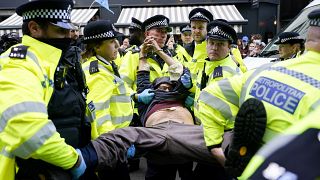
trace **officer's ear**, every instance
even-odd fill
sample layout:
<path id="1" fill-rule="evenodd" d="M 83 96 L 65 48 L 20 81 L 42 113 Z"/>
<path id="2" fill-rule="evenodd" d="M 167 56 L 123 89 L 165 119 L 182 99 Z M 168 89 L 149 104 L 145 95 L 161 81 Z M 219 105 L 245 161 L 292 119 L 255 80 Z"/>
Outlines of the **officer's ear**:
<path id="1" fill-rule="evenodd" d="M 30 32 L 31 37 L 38 38 L 40 38 L 42 33 L 42 30 L 38 23 L 35 23 L 37 22 L 31 20 L 28 24 L 28 28 Z"/>

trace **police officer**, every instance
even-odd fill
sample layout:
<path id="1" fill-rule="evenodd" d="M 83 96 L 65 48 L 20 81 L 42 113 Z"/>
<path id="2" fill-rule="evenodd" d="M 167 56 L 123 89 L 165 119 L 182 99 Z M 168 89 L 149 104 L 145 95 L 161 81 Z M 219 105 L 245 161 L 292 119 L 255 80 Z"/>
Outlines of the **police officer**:
<path id="1" fill-rule="evenodd" d="M 68 51 L 70 43 L 69 32 L 73 27 L 70 21 L 71 10 L 74 2 L 67 0 L 42 0 L 28 2 L 18 7 L 15 12 L 23 18 L 22 32 L 23 31 L 22 43 L 15 46 L 1 55 L 2 70 L 0 72 L 1 91 L 0 96 L 0 113 L 1 117 L 0 147 L 2 151 L 0 155 L 0 179 L 23 179 L 44 177 L 54 179 L 69 179 L 70 175 L 62 170 L 71 170 L 74 178 L 78 178 L 86 170 L 86 165 L 80 151 L 74 149 L 85 145 L 90 139 L 90 129 L 88 134 L 85 127 L 81 126 L 85 123 L 85 97 L 81 94 L 85 94 L 78 84 L 83 82 L 71 79 L 81 79 L 83 74 L 77 77 L 73 76 L 77 70 L 73 65 L 79 60 L 71 51 L 71 60 Z M 19 165 L 18 176 L 15 177 L 15 164 L 17 160 Z"/>
<path id="2" fill-rule="evenodd" d="M 192 43 L 193 39 L 192 37 L 191 30 L 192 30 L 190 24 L 188 24 L 180 26 L 180 30 L 182 43 L 182 46 L 184 46 L 190 43 Z"/>
<path id="3" fill-rule="evenodd" d="M 90 22 L 84 29 L 84 43 L 87 44 L 86 50 L 83 58 L 86 59 L 82 66 L 86 76 L 86 80 L 90 91 L 87 98 L 89 103 L 92 107 L 93 114 L 92 123 L 92 138 L 95 139 L 101 134 L 108 132 L 115 129 L 129 126 L 133 115 L 133 103 L 131 100 L 131 96 L 132 91 L 124 82 L 120 77 L 118 70 L 118 68 L 114 62 L 118 55 L 118 50 L 119 46 L 116 39 L 119 33 L 115 29 L 114 25 L 110 21 L 104 20 Z M 99 173 L 100 178 L 104 179 L 108 178 L 112 179 L 116 178 L 121 179 L 130 179 L 127 168 L 127 164 L 119 164 L 119 168 L 114 171 L 109 171 L 105 170 Z M 123 172 L 118 172 L 119 170 Z"/>
<path id="4" fill-rule="evenodd" d="M 149 41 L 155 40 L 157 45 L 159 46 L 159 49 L 155 49 L 154 46 L 146 47 L 142 50 L 136 51 L 129 55 L 124 56 L 122 61 L 123 61 L 119 71 L 122 79 L 128 84 L 128 86 L 134 90 L 136 90 L 136 76 L 139 63 L 139 58 L 146 58 L 151 67 L 150 72 L 150 79 L 152 82 L 155 78 L 164 76 L 168 70 L 168 66 L 162 58 L 169 58 L 173 56 L 169 50 L 165 47 L 165 43 L 167 38 L 167 33 L 172 31 L 169 25 L 169 19 L 162 15 L 156 15 L 147 19 L 143 22 L 142 27 L 145 33 L 145 40 L 147 37 Z"/>
<path id="5" fill-rule="evenodd" d="M 131 19 L 131 23 L 129 27 L 129 42 L 131 46 L 131 49 L 139 48 L 139 46 L 143 43 L 144 37 L 144 33 L 142 29 L 142 22 L 137 19 L 133 17 Z"/>
<path id="6" fill-rule="evenodd" d="M 275 44 L 279 45 L 279 51 L 280 57 L 275 61 L 281 61 L 294 58 L 298 55 L 302 54 L 303 53 L 304 45 L 303 46 L 304 41 L 305 40 L 300 37 L 299 33 L 293 32 L 284 32 L 280 34 Z"/>
<path id="7" fill-rule="evenodd" d="M 306 115 L 318 104 L 320 93 L 318 85 L 320 78 L 318 71 L 319 67 L 320 49 L 318 41 L 320 41 L 318 35 L 320 31 L 319 23 L 320 11 L 317 10 L 309 14 L 310 22 L 306 43 L 306 47 L 307 53 L 295 59 L 288 61 L 268 64 L 251 72 L 247 72 L 241 76 L 236 76 L 219 81 L 208 86 L 202 91 L 199 97 L 197 107 L 199 112 L 198 116 L 203 124 L 205 141 L 212 154 L 219 160 L 223 166 L 225 163 L 225 157 L 221 147 L 222 139 L 225 130 L 232 129 L 235 125 L 233 142 L 229 148 L 227 167 L 231 171 L 234 176 L 239 176 L 255 151 L 263 142 L 267 142 Z M 246 106 L 239 110 L 239 106 L 245 103 L 246 101 Z M 257 99 L 263 102 L 257 104 Z M 234 117 L 238 112 L 236 122 Z"/>
<path id="8" fill-rule="evenodd" d="M 221 21 L 214 20 L 210 22 L 207 26 L 207 31 L 206 50 L 209 56 L 205 59 L 203 71 L 197 75 L 197 83 L 195 99 L 199 97 L 200 91 L 206 87 L 209 84 L 213 82 L 218 81 L 222 79 L 236 75 L 242 74 L 240 69 L 238 68 L 236 63 L 233 60 L 230 55 L 231 47 L 231 43 L 236 40 L 237 36 L 235 30 L 228 24 Z"/>
<path id="9" fill-rule="evenodd" d="M 204 60 L 207 56 L 206 46 L 206 42 L 205 40 L 207 33 L 207 24 L 213 20 L 213 16 L 210 11 L 207 10 L 203 8 L 196 8 L 192 10 L 191 10 L 189 14 L 189 18 L 191 26 L 192 32 L 192 36 L 194 40 L 191 44 L 189 44 L 184 47 L 188 53 L 191 57 L 191 59 L 188 67 L 190 70 L 193 79 L 197 79 L 196 78 L 197 73 L 201 71 L 203 67 L 204 61 Z"/>
<path id="10" fill-rule="evenodd" d="M 12 46 L 21 42 L 21 40 L 18 34 L 14 32 L 10 32 L 12 33 L 4 34 L 2 35 L 0 41 L 0 54 L 1 54 L 11 47 Z"/>

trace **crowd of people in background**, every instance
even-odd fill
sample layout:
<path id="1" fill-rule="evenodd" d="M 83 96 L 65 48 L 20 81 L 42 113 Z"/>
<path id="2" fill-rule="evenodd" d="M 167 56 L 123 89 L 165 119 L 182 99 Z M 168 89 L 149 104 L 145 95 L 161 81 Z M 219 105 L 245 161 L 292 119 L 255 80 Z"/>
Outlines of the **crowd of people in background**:
<path id="1" fill-rule="evenodd" d="M 224 19 L 215 19 L 213 13 L 203 8 L 193 8 L 188 15 L 190 23 L 180 26 L 180 37 L 173 36 L 169 18 L 163 15 L 154 15 L 142 21 L 132 17 L 128 36 L 121 34 L 109 20 L 99 20 L 98 15 L 84 27 L 83 34 L 79 24 L 72 23 L 70 16 L 74 2 L 70 0 L 37 0 L 25 3 L 16 9 L 17 14 L 23 17 L 22 33 L 25 34 L 21 38 L 15 33 L 1 35 L 0 82 L 0 179 L 113 179 L 130 180 L 130 170 L 139 169 L 139 158 L 143 156 L 147 158 L 146 180 L 174 180 L 178 171 L 181 180 L 218 179 L 259 179 L 263 178 L 270 179 L 314 179 L 319 176 L 318 161 L 311 163 L 313 157 L 317 160 L 320 147 L 318 142 L 320 125 L 316 118 L 319 113 L 320 83 L 319 69 L 320 45 L 320 9 L 309 13 L 310 26 L 306 40 L 294 32 L 282 32 L 275 44 L 279 46 L 279 58 L 263 66 L 249 71 L 242 60 L 247 57 L 257 57 L 266 45 L 260 34 L 239 37 L 228 21 Z M 293 155 L 298 159 L 317 168 L 303 168 L 295 165 Z M 302 152 L 304 143 L 308 144 L 308 156 Z M 274 171 L 280 174 L 274 178 Z M 283 149 L 287 144 L 290 149 Z"/>

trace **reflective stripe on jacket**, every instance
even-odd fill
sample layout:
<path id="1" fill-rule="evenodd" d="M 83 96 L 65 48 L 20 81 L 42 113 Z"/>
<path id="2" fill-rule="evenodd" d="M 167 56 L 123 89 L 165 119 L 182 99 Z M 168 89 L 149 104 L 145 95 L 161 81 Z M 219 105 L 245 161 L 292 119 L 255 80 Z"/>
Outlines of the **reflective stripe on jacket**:
<path id="1" fill-rule="evenodd" d="M 320 75 L 318 72 L 320 64 L 319 63 L 320 53 L 310 51 L 296 59 L 275 63 L 269 63 L 254 71 L 250 71 L 241 76 L 237 76 L 219 81 L 210 85 L 202 91 L 198 100 L 198 110 L 200 109 L 198 116 L 204 127 L 204 135 L 207 146 L 219 145 L 222 141 L 221 133 L 223 135 L 224 130 L 232 128 L 234 118 L 243 102 L 249 98 L 257 98 L 263 102 L 267 112 L 267 128 L 264 137 L 265 142 L 273 138 L 274 135 L 282 132 L 290 126 L 298 121 L 314 108 L 319 103 L 320 93 Z"/>
<path id="2" fill-rule="evenodd" d="M 133 113 L 133 109 L 134 105 L 131 99 L 130 95 L 133 91 L 127 87 L 123 80 L 113 74 L 112 67 L 99 60 L 95 57 L 91 57 L 90 59 L 83 64 L 83 69 L 85 73 L 86 77 L 87 84 L 89 88 L 89 93 L 87 97 L 88 102 L 93 101 L 95 108 L 95 118 L 92 123 L 92 138 L 94 139 L 98 137 L 99 135 L 118 128 L 127 127 L 130 123 L 132 119 Z M 89 69 L 90 63 L 94 61 L 98 61 L 98 64 L 99 72 L 94 73 L 90 74 Z"/>
<path id="3" fill-rule="evenodd" d="M 54 165 L 67 169 L 71 168 L 77 160 L 78 156 L 76 152 L 71 146 L 67 145 L 57 132 L 54 125 L 48 118 L 47 107 L 53 91 L 53 79 L 55 70 L 61 55 L 61 51 L 51 46 L 25 35 L 22 39 L 22 45 L 29 46 L 25 59 L 18 58 L 2 57 L 5 58 L 0 75 L 0 150 L 0 179 L 14 179 L 15 169 L 15 156 L 26 159 L 29 158 L 40 159 Z"/>

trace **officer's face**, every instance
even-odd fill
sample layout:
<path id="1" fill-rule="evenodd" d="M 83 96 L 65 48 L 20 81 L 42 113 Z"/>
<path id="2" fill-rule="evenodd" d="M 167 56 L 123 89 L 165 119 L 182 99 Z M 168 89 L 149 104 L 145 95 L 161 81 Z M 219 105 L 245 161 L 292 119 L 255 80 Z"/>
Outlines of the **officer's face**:
<path id="1" fill-rule="evenodd" d="M 101 45 L 95 48 L 96 54 L 99 55 L 105 59 L 109 61 L 115 60 L 117 57 L 119 45 L 119 42 L 115 39 L 117 38 L 113 38 L 113 39 L 104 40 Z"/>
<path id="2" fill-rule="evenodd" d="M 167 32 L 165 28 L 153 28 L 151 29 L 146 32 L 146 36 L 150 36 L 153 37 L 158 44 L 161 48 L 165 46 L 165 44 L 167 37 Z"/>
<path id="3" fill-rule="evenodd" d="M 223 59 L 229 54 L 230 50 L 230 45 L 228 41 L 224 40 L 217 40 L 209 38 L 208 37 L 206 49 L 207 49 L 208 56 L 211 61 L 218 61 Z"/>
<path id="4" fill-rule="evenodd" d="M 206 39 L 205 38 L 207 34 L 207 29 L 206 31 L 207 23 L 206 21 L 200 21 L 194 20 L 192 21 L 191 22 L 192 34 L 193 38 L 197 43 L 201 43 L 201 42 Z"/>
<path id="5" fill-rule="evenodd" d="M 280 58 L 286 59 L 291 58 L 294 54 L 295 53 L 294 50 L 295 49 L 293 45 L 289 44 L 280 44 L 279 46 L 279 50 Z"/>
<path id="6" fill-rule="evenodd" d="M 30 22 L 29 23 L 29 27 L 31 34 L 32 37 L 39 38 L 70 38 L 70 31 L 69 29 L 65 29 L 48 23 L 48 25 L 46 29 L 41 28 L 36 22 L 32 21 Z"/>
<path id="7" fill-rule="evenodd" d="M 184 44 L 187 44 L 192 42 L 193 40 L 191 32 L 187 31 L 182 33 L 181 34 L 181 39 Z"/>

